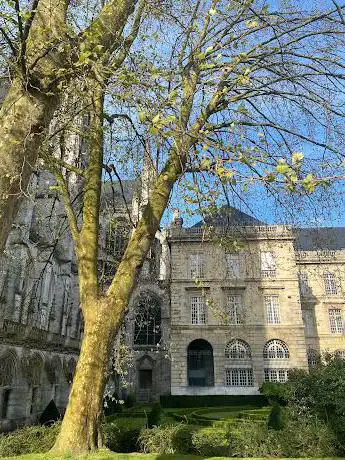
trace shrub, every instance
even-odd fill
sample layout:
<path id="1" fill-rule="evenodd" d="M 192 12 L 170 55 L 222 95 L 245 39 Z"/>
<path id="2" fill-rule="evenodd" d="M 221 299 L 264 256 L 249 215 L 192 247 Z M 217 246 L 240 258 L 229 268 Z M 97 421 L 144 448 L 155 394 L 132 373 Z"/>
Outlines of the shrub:
<path id="1" fill-rule="evenodd" d="M 199 455 L 208 457 L 211 456 L 229 456 L 229 433 L 227 429 L 221 428 L 200 428 L 192 434 L 192 445 L 195 450 Z"/>
<path id="2" fill-rule="evenodd" d="M 140 435 L 139 440 L 140 449 L 145 453 L 172 454 L 189 454 L 194 452 L 192 441 L 193 432 L 198 428 L 190 425 L 181 424 L 162 427 L 157 427 L 150 429 L 143 430 Z"/>
<path id="3" fill-rule="evenodd" d="M 287 385 L 280 383 L 268 382 L 264 382 L 261 386 L 259 390 L 268 400 L 270 404 L 275 405 L 277 404 L 285 406 L 287 404 L 289 397 L 289 389 Z"/>
<path id="4" fill-rule="evenodd" d="M 162 413 L 162 408 L 160 404 L 158 403 L 154 403 L 156 404 L 153 404 L 152 408 L 147 417 L 147 428 L 152 428 L 155 426 L 159 426 Z"/>
<path id="5" fill-rule="evenodd" d="M 275 404 L 272 408 L 267 422 L 267 426 L 270 428 L 278 431 L 283 429 L 284 427 L 284 423 L 282 411 L 281 406 L 277 404 Z"/>
<path id="6" fill-rule="evenodd" d="M 315 418 L 309 419 L 289 417 L 284 428 L 280 431 L 272 430 L 263 424 L 254 424 L 248 421 L 244 422 L 238 430 L 233 430 L 230 434 L 230 452 L 231 456 L 242 457 L 320 457 L 333 456 L 336 454 L 335 447 L 335 437 L 329 428 L 322 422 Z"/>
<path id="7" fill-rule="evenodd" d="M 135 394 L 131 393 L 129 393 L 127 397 L 125 399 L 124 404 L 126 408 L 130 408 L 134 406 L 136 401 Z"/>
<path id="8" fill-rule="evenodd" d="M 141 428 L 138 424 L 128 424 L 128 426 L 125 425 L 116 421 L 116 422 L 107 423 L 104 428 L 105 443 L 106 447 L 115 452 L 127 453 L 134 452 L 138 450 L 138 439 L 140 434 Z"/>
<path id="9" fill-rule="evenodd" d="M 0 457 L 4 457 L 15 456 L 28 453 L 42 452 L 43 453 L 48 451 L 52 448 L 60 428 L 60 423 L 57 423 L 50 427 L 40 426 L 34 426 L 22 428 L 10 433 L 0 434 Z"/>
<path id="10" fill-rule="evenodd" d="M 175 408 L 204 407 L 227 406 L 245 406 L 249 405 L 257 407 L 262 407 L 267 405 L 267 398 L 263 395 L 242 395 L 238 396 L 230 395 L 218 395 L 196 396 L 165 395 L 160 396 L 160 404 L 165 408 Z"/>

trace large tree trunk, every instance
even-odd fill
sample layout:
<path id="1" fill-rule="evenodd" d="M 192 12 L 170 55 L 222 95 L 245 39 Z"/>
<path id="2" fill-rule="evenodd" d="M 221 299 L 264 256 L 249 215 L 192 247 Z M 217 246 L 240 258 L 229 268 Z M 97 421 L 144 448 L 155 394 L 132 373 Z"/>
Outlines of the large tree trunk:
<path id="1" fill-rule="evenodd" d="M 38 91 L 27 92 L 20 80 L 15 79 L 0 110 L 0 131 L 1 135 L 0 144 L 1 157 L 0 168 L 0 251 L 4 246 L 20 202 L 18 198 L 26 191 L 32 171 L 36 164 L 38 150 L 44 134 L 44 129 L 48 127 L 58 103 L 58 99 L 55 95 L 49 97 Z"/>
<path id="2" fill-rule="evenodd" d="M 80 354 L 70 394 L 69 401 L 60 432 L 52 451 L 57 452 L 80 452 L 97 449 L 103 446 L 102 427 L 102 404 L 104 389 L 106 384 L 110 350 L 113 340 L 114 325 L 109 316 L 109 299 L 102 298 L 91 302 L 82 309 L 86 312 L 85 319 L 85 331 Z"/>
<path id="3" fill-rule="evenodd" d="M 60 433 L 52 450 L 54 452 L 78 452 L 91 450 L 102 446 L 101 426 L 102 398 L 107 376 L 106 373 L 113 339 L 122 323 L 129 300 L 134 288 L 138 272 L 144 261 L 167 205 L 172 187 L 181 173 L 182 166 L 181 155 L 173 152 L 170 159 L 157 179 L 152 193 L 146 206 L 142 217 L 132 236 L 113 280 L 105 296 L 91 302 L 95 276 L 92 272 L 91 255 L 93 245 L 84 244 L 80 240 L 80 296 L 84 301 L 83 310 L 85 322 L 85 334 L 70 396 Z M 95 229 L 85 227 L 89 236 L 95 235 Z M 183 145 L 188 145 L 186 140 L 182 139 Z M 96 148 L 93 155 L 96 161 Z M 93 252 L 95 258 L 96 250 L 96 245 Z M 88 254 L 90 260 L 84 260 Z M 92 213 L 94 219 L 97 213 Z M 95 191 L 100 187 L 95 186 Z"/>

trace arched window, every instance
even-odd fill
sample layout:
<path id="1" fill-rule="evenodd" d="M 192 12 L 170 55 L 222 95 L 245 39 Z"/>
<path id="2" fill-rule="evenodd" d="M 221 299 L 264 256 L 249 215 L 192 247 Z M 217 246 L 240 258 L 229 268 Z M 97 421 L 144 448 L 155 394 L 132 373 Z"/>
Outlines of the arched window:
<path id="1" fill-rule="evenodd" d="M 228 343 L 225 348 L 225 356 L 226 358 L 235 359 L 247 359 L 251 358 L 251 353 L 250 346 L 244 341 L 239 339 L 235 339 Z"/>
<path id="2" fill-rule="evenodd" d="M 202 339 L 198 339 L 191 342 L 188 347 L 187 354 L 188 386 L 214 386 L 214 373 L 213 350 L 212 345 L 207 341 Z"/>
<path id="3" fill-rule="evenodd" d="M 11 350 L 4 353 L 0 358 L 0 386 L 11 386 L 15 378 L 17 370 L 17 354 Z"/>
<path id="4" fill-rule="evenodd" d="M 264 347 L 263 355 L 265 359 L 285 359 L 289 358 L 289 352 L 288 347 L 283 341 L 276 339 L 267 342 Z"/>
<path id="5" fill-rule="evenodd" d="M 148 293 L 140 296 L 136 309 L 134 336 L 134 345 L 157 345 L 161 339 L 161 302 L 156 296 L 150 293 Z"/>

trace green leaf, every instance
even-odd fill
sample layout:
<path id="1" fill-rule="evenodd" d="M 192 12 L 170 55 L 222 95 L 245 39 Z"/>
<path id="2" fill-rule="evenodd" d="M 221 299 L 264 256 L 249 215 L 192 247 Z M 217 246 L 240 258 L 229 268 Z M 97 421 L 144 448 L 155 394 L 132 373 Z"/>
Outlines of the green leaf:
<path id="1" fill-rule="evenodd" d="M 304 158 L 304 154 L 301 152 L 293 152 L 292 157 L 292 164 L 295 164 L 301 162 Z"/>

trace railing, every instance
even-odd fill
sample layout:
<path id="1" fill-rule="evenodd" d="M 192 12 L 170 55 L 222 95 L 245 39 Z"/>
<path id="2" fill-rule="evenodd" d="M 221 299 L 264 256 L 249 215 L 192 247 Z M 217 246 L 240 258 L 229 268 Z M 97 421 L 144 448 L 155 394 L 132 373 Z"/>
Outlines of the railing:
<path id="1" fill-rule="evenodd" d="M 274 269 L 272 270 L 261 270 L 261 274 L 262 278 L 276 278 L 276 270 Z"/>
<path id="2" fill-rule="evenodd" d="M 15 340 L 31 343 L 36 343 L 42 346 L 67 347 L 77 350 L 80 348 L 80 340 L 77 338 L 65 336 L 34 327 L 7 319 L 3 320 L 2 328 L 0 328 L 0 336 L 5 338 L 6 337 L 11 338 L 12 341 Z"/>
<path id="3" fill-rule="evenodd" d="M 269 237 L 273 236 L 277 237 L 286 236 L 292 236 L 292 226 L 278 225 L 271 226 L 267 225 L 268 226 L 234 226 L 214 227 L 216 228 L 208 227 L 175 228 L 169 229 L 169 237 L 190 237 L 203 235 L 204 237 L 208 237 L 232 233 L 239 234 L 245 236 L 265 236 Z"/>
<path id="4" fill-rule="evenodd" d="M 316 261 L 324 260 L 333 261 L 340 260 L 344 260 L 345 258 L 345 252 L 344 248 L 339 250 L 328 250 L 306 251 L 296 251 L 296 259 L 299 261 L 318 260 Z"/>

